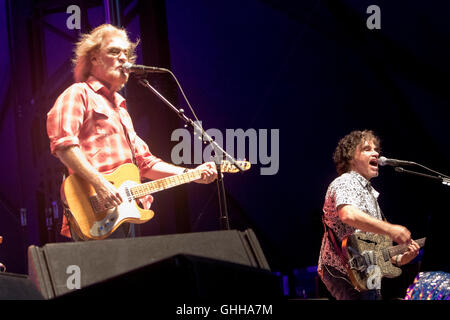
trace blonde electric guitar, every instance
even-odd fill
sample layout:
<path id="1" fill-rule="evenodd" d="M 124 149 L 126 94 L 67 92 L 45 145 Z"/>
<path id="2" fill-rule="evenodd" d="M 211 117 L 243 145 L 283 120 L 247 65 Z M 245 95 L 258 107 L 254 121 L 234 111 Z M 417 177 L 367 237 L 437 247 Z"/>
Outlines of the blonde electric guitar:
<path id="1" fill-rule="evenodd" d="M 182 174 L 173 176 L 144 183 L 140 183 L 140 177 L 138 168 L 133 164 L 130 163 L 119 166 L 114 172 L 103 176 L 118 189 L 123 201 L 119 206 L 115 207 L 108 206 L 100 202 L 92 185 L 77 175 L 75 174 L 69 176 L 64 182 L 64 200 L 70 211 L 69 221 L 75 232 L 83 239 L 104 239 L 113 233 L 122 223 L 127 222 L 139 224 L 144 223 L 153 218 L 154 214 L 153 210 L 148 210 L 141 208 L 135 200 L 154 193 L 160 191 L 197 180 L 201 178 L 201 169 L 194 169 Z M 227 161 L 223 161 L 221 165 L 222 172 L 234 173 L 240 170 Z M 238 161 L 237 163 L 245 170 L 249 169 L 251 165 L 248 161 Z"/>

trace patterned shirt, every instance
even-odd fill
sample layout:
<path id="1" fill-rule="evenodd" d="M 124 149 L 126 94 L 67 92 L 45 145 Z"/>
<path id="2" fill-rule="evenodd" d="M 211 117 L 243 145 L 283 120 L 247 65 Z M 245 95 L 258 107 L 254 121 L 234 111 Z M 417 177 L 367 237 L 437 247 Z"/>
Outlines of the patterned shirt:
<path id="1" fill-rule="evenodd" d="M 337 245 L 340 246 L 341 241 L 347 236 L 360 230 L 343 223 L 339 218 L 338 207 L 342 205 L 352 205 L 373 217 L 382 220 L 383 216 L 377 200 L 379 193 L 371 186 L 370 182 L 354 170 L 341 175 L 330 184 L 327 191 L 323 208 L 323 216 L 325 224 L 334 231 L 336 237 Z M 329 238 L 328 233 L 324 233 L 322 241 L 318 266 L 318 270 L 321 271 L 324 264 L 335 268 L 345 274 L 347 271 L 340 257 L 335 251 L 333 244 Z"/>
<path id="2" fill-rule="evenodd" d="M 126 108 L 125 99 L 116 91 L 112 97 L 108 89 L 99 81 L 91 76 L 87 81 L 73 84 L 60 95 L 47 115 L 47 131 L 50 141 L 50 148 L 53 155 L 57 149 L 69 146 L 79 146 L 88 161 L 95 168 L 101 173 L 106 174 L 113 171 L 122 164 L 133 162 L 133 155 L 130 146 L 134 149 L 136 164 L 141 171 L 152 168 L 154 164 L 163 160 L 152 155 L 146 143 L 138 137 L 133 127 L 131 118 Z M 64 216 L 62 234 L 68 235 L 67 221 Z M 149 197 L 142 203 L 148 209 L 153 199 Z M 127 132 L 130 142 L 127 140 Z"/>

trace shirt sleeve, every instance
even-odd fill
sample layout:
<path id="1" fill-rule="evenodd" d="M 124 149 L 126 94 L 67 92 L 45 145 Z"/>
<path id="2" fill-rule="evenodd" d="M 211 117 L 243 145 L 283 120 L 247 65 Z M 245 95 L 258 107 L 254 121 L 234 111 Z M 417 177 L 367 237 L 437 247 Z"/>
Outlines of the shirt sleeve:
<path id="1" fill-rule="evenodd" d="M 336 209 L 342 205 L 352 205 L 359 208 L 360 204 L 358 199 L 361 192 L 358 182 L 351 179 L 343 179 L 335 184 L 334 188 L 334 193 Z"/>
<path id="2" fill-rule="evenodd" d="M 65 90 L 57 99 L 55 103 L 47 115 L 47 132 L 50 142 L 50 150 L 53 155 L 58 148 L 74 145 L 79 145 L 79 132 L 82 125 L 86 107 L 85 91 L 81 84 L 74 84 Z"/>
<path id="3" fill-rule="evenodd" d="M 151 169 L 155 163 L 162 162 L 162 160 L 161 159 L 153 155 L 150 151 L 148 146 L 139 136 L 135 135 L 134 144 L 135 155 L 136 157 L 136 162 L 138 167 L 141 171 Z"/>

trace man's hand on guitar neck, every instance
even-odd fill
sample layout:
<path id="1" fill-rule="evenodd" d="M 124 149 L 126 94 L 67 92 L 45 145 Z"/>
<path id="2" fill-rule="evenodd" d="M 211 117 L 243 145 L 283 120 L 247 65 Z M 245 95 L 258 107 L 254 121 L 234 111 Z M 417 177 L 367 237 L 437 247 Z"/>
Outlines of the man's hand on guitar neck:
<path id="1" fill-rule="evenodd" d="M 412 239 L 407 248 L 409 250 L 407 251 L 402 254 L 397 255 L 393 257 L 392 256 L 391 262 L 399 267 L 409 263 L 410 262 L 415 258 L 418 256 L 420 249 L 420 245 L 415 241 L 413 240 Z"/>
<path id="2" fill-rule="evenodd" d="M 194 181 L 194 182 L 202 184 L 208 184 L 212 182 L 217 178 L 217 173 L 218 175 L 214 162 L 206 162 L 196 167 L 196 169 L 198 169 L 201 171 L 202 175 L 200 179 Z"/>

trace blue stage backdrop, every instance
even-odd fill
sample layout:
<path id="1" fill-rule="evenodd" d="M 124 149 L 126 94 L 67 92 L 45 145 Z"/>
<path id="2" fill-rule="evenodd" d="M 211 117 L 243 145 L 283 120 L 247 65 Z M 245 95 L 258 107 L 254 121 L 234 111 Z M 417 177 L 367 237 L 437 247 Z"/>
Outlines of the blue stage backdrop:
<path id="1" fill-rule="evenodd" d="M 231 224 L 249 225 L 255 229 L 274 268 L 286 268 L 316 264 L 322 233 L 320 217 L 326 187 L 336 176 L 331 156 L 339 139 L 354 129 L 372 129 L 381 137 L 383 156 L 412 160 L 444 173 L 449 173 L 448 89 L 449 73 L 447 37 L 450 27 L 445 18 L 447 6 L 443 1 L 424 8 L 420 2 L 392 1 L 377 1 L 381 11 L 381 29 L 370 30 L 367 26 L 369 1 L 303 1 L 292 4 L 276 1 L 250 1 L 231 1 L 221 4 L 204 1 L 166 1 L 172 70 L 180 79 L 205 128 L 219 128 L 223 132 L 228 128 L 280 130 L 279 169 L 275 175 L 261 175 L 260 169 L 267 166 L 259 162 L 248 173 L 226 176 L 225 185 L 229 194 Z M 448 188 L 426 179 L 399 174 L 384 166 L 374 184 L 381 194 L 380 202 L 386 215 L 391 221 L 407 226 L 417 238 L 426 235 L 430 214 L 448 211 Z M 189 190 L 193 228 L 198 231 L 218 223 L 213 191 L 210 196 L 213 200 L 207 202 L 200 186 L 192 186 Z"/>
<path id="2" fill-rule="evenodd" d="M 445 174 L 450 174 L 450 157 L 448 121 L 449 83 L 449 5 L 442 0 L 425 5 L 420 1 L 310 0 L 306 1 L 232 0 L 227 2 L 171 0 L 166 2 L 119 1 L 124 16 L 136 14 L 136 19 L 123 19 L 120 23 L 128 26 L 133 39 L 141 38 L 139 63 L 170 68 L 177 77 L 204 128 L 223 136 L 223 145 L 232 144 L 225 133 L 240 131 L 248 134 L 245 157 L 254 163 L 246 173 L 227 174 L 224 179 L 228 204 L 229 221 L 232 229 L 254 229 L 273 270 L 288 272 L 293 269 L 316 265 L 323 231 L 320 219 L 326 187 L 336 176 L 331 156 L 339 139 L 354 129 L 372 129 L 381 138 L 383 156 L 417 162 Z M 8 263 L 13 271 L 26 272 L 25 248 L 29 245 L 65 240 L 58 236 L 48 237 L 44 211 L 55 198 L 60 181 L 57 173 L 58 161 L 51 156 L 45 141 L 45 115 L 56 97 L 70 82 L 70 64 L 72 40 L 55 49 L 55 29 L 49 33 L 44 44 L 25 38 L 31 27 L 19 24 L 32 18 L 33 1 L 25 1 L 20 13 L 18 3 L 8 11 L 7 2 L 1 2 L 0 41 L 2 45 L 0 77 L 2 169 L 0 234 L 8 240 L 0 248 L 0 260 Z M 438 220 L 449 211 L 449 188 L 431 180 L 394 172 L 392 167 L 382 167 L 373 184 L 380 193 L 380 204 L 389 221 L 407 226 L 415 238 L 429 235 L 430 219 Z M 220 228 L 216 185 L 201 185 L 193 183 L 176 191 L 166 191 L 155 195 L 155 218 L 141 227 L 141 235 L 212 231 Z M 125 91 L 138 133 L 149 143 L 151 151 L 168 161 L 174 161 L 172 152 L 179 142 L 170 140 L 174 130 L 184 128 L 182 123 L 150 93 L 132 82 Z M 46 68 L 58 82 L 51 94 L 42 93 L 39 80 L 51 78 L 44 72 L 31 72 L 34 50 L 40 45 L 56 57 L 46 61 Z M 150 74 L 149 79 L 192 119 L 192 114 L 170 77 Z M 82 33 L 106 21 L 100 0 L 97 7 L 89 8 L 90 25 L 83 25 Z M 369 29 L 371 14 L 366 11 L 374 3 L 380 8 L 380 29 Z M 68 15 L 64 11 L 46 18 L 47 23 L 63 30 Z M 16 57 L 10 57 L 8 18 L 13 20 Z M 28 225 L 23 227 L 20 223 L 20 208 L 27 208 Z M 21 117 L 21 111 L 33 112 L 33 118 L 25 121 Z M 65 65 L 66 78 L 53 75 Z M 21 80 L 23 89 L 15 100 L 14 92 Z M 76 40 L 78 30 L 68 35 Z M 51 189 L 52 200 L 44 192 Z"/>

